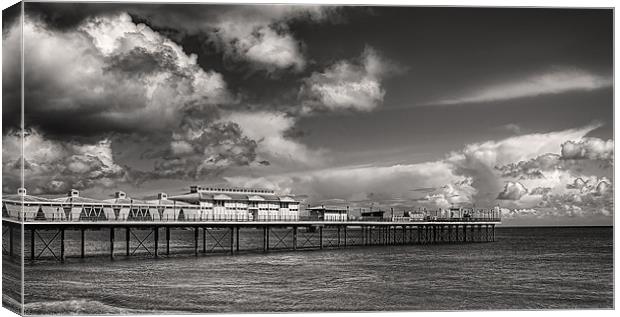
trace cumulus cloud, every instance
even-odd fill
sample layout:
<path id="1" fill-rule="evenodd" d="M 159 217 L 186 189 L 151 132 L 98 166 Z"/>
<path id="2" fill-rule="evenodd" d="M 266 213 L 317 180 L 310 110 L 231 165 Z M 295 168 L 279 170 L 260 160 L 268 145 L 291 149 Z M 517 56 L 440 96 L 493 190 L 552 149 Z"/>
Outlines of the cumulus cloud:
<path id="1" fill-rule="evenodd" d="M 29 93 L 25 102 L 29 125 L 40 128 L 41 132 L 57 134 L 119 132 L 161 129 L 175 126 L 187 108 L 206 107 L 230 101 L 231 97 L 221 74 L 203 69 L 196 63 L 197 55 L 185 53 L 180 46 L 145 25 L 133 23 L 127 14 L 122 14 L 94 17 L 84 21 L 77 29 L 64 31 L 51 30 L 43 23 L 33 18 L 27 18 L 24 25 L 24 34 L 29 40 L 25 42 L 25 88 Z M 10 32 L 8 38 L 19 37 L 18 32 Z M 80 120 L 67 120 L 67 118 L 80 118 Z"/>
<path id="2" fill-rule="evenodd" d="M 598 138 L 584 138 L 577 141 L 569 141 L 563 144 L 561 152 L 564 159 L 574 159 L 579 160 L 583 159 L 596 160 L 605 160 L 612 163 L 614 158 L 613 154 L 614 146 L 613 140 L 602 140 Z"/>
<path id="3" fill-rule="evenodd" d="M 523 179 L 529 179 L 544 178 L 549 172 L 558 171 L 569 171 L 575 173 L 580 173 L 587 172 L 600 174 L 605 173 L 610 169 L 613 163 L 613 140 L 609 140 L 605 141 L 598 138 L 587 137 L 577 140 L 569 140 L 561 144 L 561 154 L 547 153 L 526 161 L 521 161 L 501 166 L 495 167 L 501 172 L 502 176 L 507 177 Z"/>
<path id="4" fill-rule="evenodd" d="M 168 151 L 164 153 L 161 159 L 156 160 L 153 172 L 141 176 L 148 178 L 177 178 L 195 180 L 202 176 L 217 174 L 228 167 L 248 165 L 256 159 L 256 142 L 243 135 L 239 126 L 231 122 L 221 122 L 202 126 L 200 121 L 196 122 L 192 120 L 182 132 L 174 133 Z"/>
<path id="5" fill-rule="evenodd" d="M 318 110 L 351 110 L 368 111 L 372 110 L 382 103 L 385 93 L 381 80 L 388 72 L 391 67 L 373 48 L 367 46 L 358 61 L 341 60 L 332 65 L 321 72 L 315 72 L 309 77 L 305 79 L 299 93 L 303 106 L 303 111 L 307 113 Z"/>
<path id="6" fill-rule="evenodd" d="M 545 171 L 557 168 L 561 168 L 560 163 L 561 156 L 557 154 L 548 153 L 526 161 L 520 161 L 518 162 L 496 167 L 501 172 L 502 176 L 507 177 L 526 179 L 536 178 L 540 178 L 544 177 L 543 171 Z"/>
<path id="7" fill-rule="evenodd" d="M 472 185 L 472 178 L 465 178 L 464 180 L 445 185 L 425 196 L 420 202 L 429 202 L 431 206 L 442 208 L 448 208 L 452 206 L 459 206 L 470 205 L 473 201 L 473 196 L 478 192 Z"/>
<path id="8" fill-rule="evenodd" d="M 258 161 L 277 162 L 281 164 L 296 163 L 300 163 L 304 165 L 315 165 L 320 159 L 322 150 L 311 150 L 304 145 L 286 136 L 287 131 L 293 128 L 295 124 L 295 118 L 283 113 L 264 111 L 256 112 L 231 112 L 222 116 L 221 121 L 226 123 L 226 121 L 236 123 L 240 128 L 244 135 L 256 141 L 257 147 Z"/>
<path id="9" fill-rule="evenodd" d="M 127 170 L 115 162 L 111 147 L 111 141 L 106 139 L 90 144 L 80 144 L 72 142 L 62 142 L 46 139 L 38 131 L 33 130 L 27 132 L 24 137 L 24 182 L 30 193 L 43 194 L 66 193 L 70 188 L 83 189 L 94 186 L 111 187 L 120 182 L 129 181 Z M 16 188 L 21 187 L 21 133 L 11 133 L 3 137 L 3 192 L 15 192 Z"/>
<path id="10" fill-rule="evenodd" d="M 24 26 L 26 53 L 26 112 L 28 127 L 36 128 L 38 137 L 43 140 L 51 140 L 64 151 L 55 151 L 73 157 L 73 161 L 67 163 L 70 168 L 83 168 L 87 165 L 97 170 L 96 162 L 70 153 L 83 152 L 78 146 L 89 146 L 103 139 L 108 143 L 97 145 L 112 152 L 111 143 L 113 138 L 142 140 L 140 146 L 158 149 L 167 144 L 168 148 L 157 152 L 162 155 L 154 162 L 152 170 L 131 170 L 133 178 L 142 180 L 171 177 L 195 178 L 219 173 L 227 167 L 248 165 L 255 160 L 256 142 L 243 134 L 238 125 L 233 122 L 218 122 L 221 108 L 238 102 L 228 90 L 222 75 L 212 70 L 206 70 L 197 64 L 197 55 L 186 53 L 180 45 L 143 24 L 133 22 L 127 13 L 115 13 L 89 17 L 70 29 L 54 29 L 34 17 L 28 17 Z M 9 40 L 19 37 L 19 29 L 13 29 L 5 35 Z M 42 176 L 59 177 L 55 174 L 41 172 L 39 182 L 51 184 Z M 38 168 L 36 161 L 31 161 L 31 153 L 25 152 L 26 159 L 32 168 Z M 82 187 L 95 186 L 101 183 L 85 182 Z M 76 188 L 81 186 L 73 179 L 62 184 L 73 183 Z M 92 174 L 92 178 L 105 179 L 97 174 Z M 2 41 L 17 45 L 20 41 Z M 103 166 L 114 166 L 108 162 L 103 162 Z"/>
<path id="11" fill-rule="evenodd" d="M 321 21 L 327 17 L 329 8 L 314 6 L 248 6 L 221 10 L 218 14 L 205 21 L 198 31 L 207 33 L 210 39 L 230 60 L 248 62 L 251 68 L 265 71 L 270 74 L 280 70 L 286 69 L 298 72 L 304 69 L 307 63 L 303 50 L 303 43 L 294 37 L 288 26 L 291 21 L 302 19 L 308 21 Z"/>
<path id="12" fill-rule="evenodd" d="M 493 84 L 467 92 L 462 95 L 431 102 L 429 104 L 448 105 L 498 101 L 543 95 L 556 94 L 572 91 L 589 91 L 612 86 L 612 77 L 592 73 L 582 70 L 574 68 L 559 68 L 547 72 L 536 74 L 516 80 L 497 84 Z"/>
<path id="13" fill-rule="evenodd" d="M 462 149 L 449 154 L 443 159 L 426 163 L 385 166 L 368 165 L 364 166 L 338 167 L 260 177 L 240 176 L 228 176 L 224 179 L 232 184 L 240 186 L 251 186 L 266 185 L 279 192 L 304 194 L 310 202 L 324 201 L 332 199 L 344 199 L 352 206 L 358 205 L 367 207 L 373 202 L 377 208 L 426 206 L 432 208 L 446 208 L 452 205 L 465 206 L 493 206 L 499 204 L 511 210 L 532 211 L 527 214 L 547 217 L 579 214 L 574 211 L 580 208 L 583 215 L 593 214 L 602 215 L 598 207 L 608 210 L 612 201 L 610 193 L 611 181 L 605 177 L 590 182 L 593 188 L 583 193 L 567 188 L 567 184 L 572 183 L 578 170 L 556 170 L 545 173 L 545 177 L 517 180 L 505 175 L 497 166 L 516 165 L 521 161 L 527 162 L 548 154 L 555 155 L 548 160 L 553 163 L 561 154 L 556 154 L 567 140 L 579 140 L 598 126 L 587 126 L 581 128 L 545 133 L 538 133 L 516 136 L 501 140 L 469 144 Z M 576 199 L 567 200 L 570 194 L 582 195 L 580 204 Z M 546 159 L 540 159 L 539 165 Z M 598 187 L 600 192 L 594 191 Z"/>
<path id="14" fill-rule="evenodd" d="M 503 191 L 499 193 L 497 199 L 502 200 L 518 200 L 526 194 L 528 193 L 528 189 L 522 184 L 518 182 L 507 182 L 504 187 Z"/>

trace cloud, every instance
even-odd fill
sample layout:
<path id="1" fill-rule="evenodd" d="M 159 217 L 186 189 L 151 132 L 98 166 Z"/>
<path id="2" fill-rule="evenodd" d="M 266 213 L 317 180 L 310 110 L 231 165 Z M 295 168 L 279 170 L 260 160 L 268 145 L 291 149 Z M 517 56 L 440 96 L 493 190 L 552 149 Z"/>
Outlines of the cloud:
<path id="1" fill-rule="evenodd" d="M 135 132 L 174 127 L 184 115 L 186 108 L 211 107 L 232 100 L 221 74 L 203 69 L 196 63 L 197 55 L 186 54 L 180 46 L 144 25 L 133 23 L 126 13 L 116 15 L 95 17 L 86 20 L 75 30 L 60 31 L 50 29 L 38 20 L 28 17 L 24 25 L 24 34 L 29 40 L 25 42 L 25 89 L 29 92 L 26 107 L 29 125 L 37 127 L 44 134 L 88 134 L 92 135 L 109 132 Z M 11 38 L 20 36 L 17 31 L 6 35 Z"/>
<path id="2" fill-rule="evenodd" d="M 314 165 L 321 160 L 322 150 L 311 150 L 304 145 L 286 136 L 287 132 L 294 127 L 296 119 L 284 113 L 264 111 L 257 112 L 232 112 L 222 115 L 221 122 L 234 122 L 239 126 L 244 135 L 256 141 L 257 147 L 258 160 L 272 163 L 277 161 L 278 165 L 296 163 L 300 163 L 304 165 Z"/>
<path id="3" fill-rule="evenodd" d="M 594 125 L 584 127 L 546 133 L 535 133 L 511 137 L 506 139 L 469 144 L 462 149 L 448 154 L 444 159 L 424 163 L 383 166 L 371 165 L 336 167 L 258 177 L 246 176 L 224 176 L 225 181 L 238 186 L 268 186 L 276 191 L 301 194 L 313 203 L 335 199 L 343 199 L 351 206 L 367 207 L 371 204 L 379 208 L 388 208 L 392 207 L 406 209 L 415 207 L 446 208 L 453 205 L 487 207 L 499 204 L 506 208 L 518 210 L 535 210 L 527 215 L 537 214 L 541 217 L 561 217 L 562 213 L 577 215 L 574 210 L 581 207 L 583 217 L 590 214 L 602 215 L 601 210 L 591 208 L 605 207 L 608 211 L 611 203 L 611 181 L 604 177 L 591 182 L 593 190 L 599 187 L 600 193 L 589 190 L 580 203 L 568 204 L 567 195 L 581 193 L 566 187 L 576 179 L 572 174 L 589 172 L 577 169 L 544 171 L 544 178 L 529 178 L 517 181 L 495 166 L 517 165 L 539 158 L 538 164 L 543 164 L 547 155 L 555 162 L 562 145 L 570 140 L 574 141 L 583 139 L 586 134 L 599 126 Z M 425 190 L 409 190 L 420 187 Z"/>
<path id="4" fill-rule="evenodd" d="M 301 71 L 306 67 L 307 62 L 303 52 L 303 43 L 294 37 L 288 25 L 295 20 L 314 21 L 322 21 L 326 19 L 330 9 L 316 6 L 247 6 L 243 7 L 226 8 L 219 10 L 217 15 L 205 20 L 203 24 L 189 26 L 191 32 L 204 32 L 215 45 L 224 53 L 225 57 L 237 62 L 248 62 L 251 68 L 265 71 L 269 74 L 282 70 Z M 187 24 L 181 22 L 182 26 Z"/>
<path id="5" fill-rule="evenodd" d="M 502 200 L 518 200 L 529 192 L 526 187 L 522 184 L 518 182 L 507 182 L 504 187 L 503 191 L 499 193 L 497 199 Z"/>
<path id="6" fill-rule="evenodd" d="M 341 60 L 327 68 L 322 72 L 315 72 L 309 77 L 305 79 L 299 93 L 303 106 L 303 112 L 307 113 L 319 110 L 349 110 L 368 111 L 372 110 L 382 103 L 385 93 L 381 80 L 393 67 L 387 62 L 372 48 L 367 46 L 358 61 Z"/>
<path id="7" fill-rule="evenodd" d="M 70 142 L 63 142 L 46 139 L 34 129 L 26 133 L 24 137 L 24 179 L 26 188 L 33 194 L 46 194 L 65 193 L 72 188 L 79 189 L 89 188 L 93 186 L 112 187 L 121 182 L 130 181 L 127 170 L 115 162 L 111 147 L 111 140 L 104 139 L 92 144 L 81 144 Z M 3 192 L 15 192 L 16 188 L 21 187 L 21 140 L 20 133 L 11 133 L 3 137 Z"/>
<path id="8" fill-rule="evenodd" d="M 153 172 L 141 174 L 142 180 L 162 178 L 177 178 L 194 180 L 206 175 L 216 175 L 228 167 L 248 165 L 256 159 L 256 142 L 243 135 L 239 126 L 231 122 L 220 122 L 206 125 L 197 120 L 185 125 L 183 132 L 174 132 L 169 150 L 163 154 L 162 158 L 156 160 Z"/>
<path id="9" fill-rule="evenodd" d="M 238 186 L 266 186 L 282 193 L 294 193 L 308 196 L 310 200 L 314 202 L 332 199 L 345 199 L 352 203 L 357 202 L 369 203 L 372 201 L 380 205 L 406 204 L 419 197 L 418 193 L 410 191 L 410 187 L 440 187 L 460 179 L 452 174 L 449 167 L 443 162 L 429 162 L 418 164 L 407 164 L 388 166 L 354 166 L 331 168 L 261 177 L 231 176 L 224 177 L 229 183 Z"/>
<path id="10" fill-rule="evenodd" d="M 495 167 L 501 172 L 502 176 L 507 177 L 523 179 L 529 179 L 544 178 L 547 173 L 554 171 L 568 171 L 575 174 L 587 172 L 600 175 L 605 173 L 613 166 L 613 140 L 606 141 L 596 138 L 589 137 L 578 140 L 568 140 L 561 145 L 561 154 L 547 153 L 532 159 Z"/>
<path id="11" fill-rule="evenodd" d="M 96 162 L 81 154 L 76 157 L 73 152 L 82 153 L 79 146 L 89 146 L 103 140 L 109 141 L 98 146 L 110 150 L 113 139 L 140 140 L 136 147 L 151 148 L 161 156 L 153 162 L 153 170 L 133 169 L 131 177 L 141 180 L 170 177 L 196 178 L 200 176 L 216 174 L 231 166 L 246 166 L 255 160 L 256 141 L 243 136 L 238 124 L 217 122 L 222 108 L 238 102 L 228 90 L 222 75 L 214 71 L 204 69 L 197 64 L 197 55 L 186 53 L 180 45 L 143 24 L 135 24 L 126 12 L 88 17 L 73 28 L 64 30 L 54 29 L 35 18 L 29 17 L 24 26 L 26 40 L 26 87 L 29 97 L 26 101 L 27 126 L 36 130 L 41 139 L 53 139 L 55 146 L 65 150 L 55 152 L 73 157 L 69 167 L 98 169 Z M 59 178 L 57 174 L 40 172 L 39 184 L 50 183 L 43 176 Z M 32 154 L 26 151 L 25 155 L 32 168 L 40 168 L 31 158 Z M 18 32 L 14 30 L 6 35 L 10 40 L 19 36 Z M 102 182 L 84 182 L 83 187 L 97 186 Z M 75 179 L 66 182 L 78 186 Z M 114 166 L 109 163 L 103 162 L 104 166 Z"/>
<path id="12" fill-rule="evenodd" d="M 428 104 L 447 105 L 500 101 L 521 98 L 553 94 L 558 94 L 573 91 L 590 91 L 602 88 L 611 87 L 613 82 L 611 76 L 606 76 L 595 74 L 582 70 L 574 68 L 558 68 L 544 73 L 534 74 L 530 76 L 516 80 L 501 83 L 493 84 L 467 92 L 459 96 L 443 99 L 431 102 Z"/>
<path id="13" fill-rule="evenodd" d="M 608 161 L 611 165 L 613 162 L 613 157 L 614 143 L 611 139 L 606 141 L 596 138 L 585 138 L 578 141 L 569 141 L 563 144 L 561 153 L 563 158 L 568 159 L 583 160 L 581 159 L 598 160 L 603 160 Z"/>
<path id="14" fill-rule="evenodd" d="M 536 178 L 540 178 L 544 177 L 543 171 L 548 171 L 554 169 L 561 169 L 561 156 L 553 153 L 548 153 L 526 161 L 521 161 L 503 166 L 495 167 L 501 172 L 502 176 L 506 177 L 526 179 Z"/>

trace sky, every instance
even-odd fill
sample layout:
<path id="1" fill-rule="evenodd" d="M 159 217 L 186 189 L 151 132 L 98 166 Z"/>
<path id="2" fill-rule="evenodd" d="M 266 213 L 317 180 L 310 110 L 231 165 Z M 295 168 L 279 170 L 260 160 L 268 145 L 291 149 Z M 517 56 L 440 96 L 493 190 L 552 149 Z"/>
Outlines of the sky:
<path id="1" fill-rule="evenodd" d="M 294 194 L 306 203 L 403 210 L 418 208 L 479 207 L 501 206 L 507 225 L 611 225 L 613 221 L 613 13 L 604 9 L 575 9 L 333 6 L 80 3 L 26 3 L 24 10 L 24 185 L 32 195 L 62 195 L 72 188 L 81 189 L 83 197 L 106 198 L 119 189 L 138 199 L 160 192 L 182 193 L 193 183 L 269 188 L 283 194 Z M 20 20 L 16 9 L 3 11 L 3 193 L 14 193 L 21 184 L 20 120 L 19 67 Z"/>

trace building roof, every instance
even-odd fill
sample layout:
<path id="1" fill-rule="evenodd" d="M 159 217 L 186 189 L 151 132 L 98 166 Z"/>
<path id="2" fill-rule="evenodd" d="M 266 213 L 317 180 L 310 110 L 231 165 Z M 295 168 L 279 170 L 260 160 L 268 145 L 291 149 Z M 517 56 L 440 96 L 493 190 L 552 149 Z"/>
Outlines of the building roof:
<path id="1" fill-rule="evenodd" d="M 6 201 L 17 202 L 21 203 L 22 201 L 26 203 L 31 202 L 52 202 L 52 200 L 46 198 L 28 195 L 23 195 L 12 194 L 8 195 L 3 195 L 1 200 Z"/>
<path id="2" fill-rule="evenodd" d="M 197 204 L 201 201 L 216 200 L 255 201 L 270 201 L 281 202 L 279 201 L 295 202 L 295 200 L 289 196 L 284 196 L 280 197 L 276 195 L 260 194 L 225 193 L 215 193 L 195 192 L 184 194 L 181 195 L 171 196 L 167 199 L 174 200 Z"/>
<path id="3" fill-rule="evenodd" d="M 79 203 L 94 204 L 108 204 L 108 202 L 102 200 L 98 200 L 84 197 L 75 196 L 73 197 L 66 196 L 62 197 L 51 199 L 56 202 L 67 203 L 76 203 L 81 204 Z"/>
<path id="4" fill-rule="evenodd" d="M 315 211 L 334 212 L 338 212 L 340 213 L 349 211 L 348 210 L 348 209 L 343 207 L 331 206 L 314 206 L 316 207 L 312 207 L 306 208 L 306 210 Z"/>

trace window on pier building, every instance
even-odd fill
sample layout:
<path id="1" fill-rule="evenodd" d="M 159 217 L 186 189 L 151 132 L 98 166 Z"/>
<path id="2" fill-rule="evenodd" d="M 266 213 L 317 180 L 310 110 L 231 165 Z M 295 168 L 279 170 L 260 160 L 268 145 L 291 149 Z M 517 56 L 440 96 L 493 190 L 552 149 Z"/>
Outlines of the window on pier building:
<path id="1" fill-rule="evenodd" d="M 289 208 L 289 203 L 283 202 L 280 203 L 280 208 Z"/>

